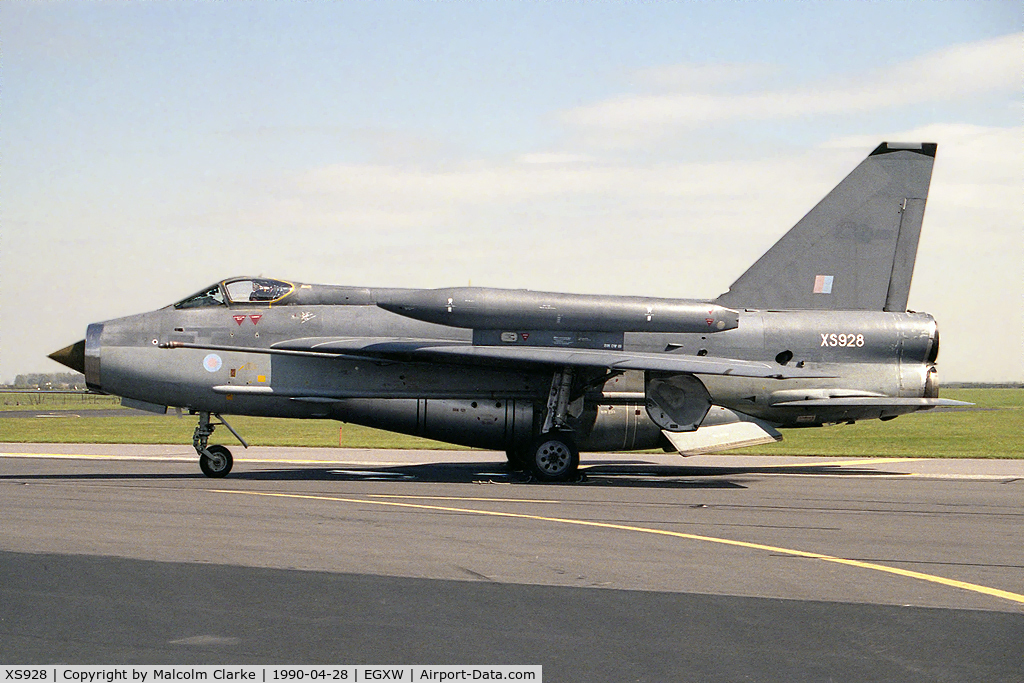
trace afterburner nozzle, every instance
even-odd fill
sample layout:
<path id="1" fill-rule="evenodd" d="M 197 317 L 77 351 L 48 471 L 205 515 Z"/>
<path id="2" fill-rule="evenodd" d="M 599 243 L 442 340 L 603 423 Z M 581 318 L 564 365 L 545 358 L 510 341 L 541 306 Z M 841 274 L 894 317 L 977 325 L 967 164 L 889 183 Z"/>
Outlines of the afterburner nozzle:
<path id="1" fill-rule="evenodd" d="M 59 350 L 48 355 L 48 357 L 80 373 L 85 373 L 85 339 Z"/>

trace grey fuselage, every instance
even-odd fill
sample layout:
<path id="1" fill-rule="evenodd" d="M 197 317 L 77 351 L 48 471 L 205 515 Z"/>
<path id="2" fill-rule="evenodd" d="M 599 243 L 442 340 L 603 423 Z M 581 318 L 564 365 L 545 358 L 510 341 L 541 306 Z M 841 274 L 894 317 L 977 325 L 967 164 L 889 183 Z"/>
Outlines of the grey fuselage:
<path id="1" fill-rule="evenodd" d="M 394 312 L 395 308 L 419 295 L 413 290 L 353 288 L 321 285 L 298 285 L 293 294 L 273 303 L 223 301 L 195 307 L 166 307 L 152 312 L 89 325 L 84 349 L 86 378 L 91 388 L 155 408 L 169 406 L 216 414 L 333 419 L 470 446 L 507 450 L 522 445 L 539 433 L 552 381 L 552 367 L 539 363 L 506 364 L 445 363 L 351 355 L 315 355 L 315 344 L 306 353 L 266 352 L 305 340 L 420 339 L 498 345 L 524 342 L 522 324 L 490 320 L 485 331 L 416 319 L 414 311 Z M 793 311 L 739 310 L 733 318 L 721 308 L 702 331 L 673 331 L 673 322 L 662 320 L 655 331 L 635 331 L 644 321 L 615 332 L 614 315 L 597 330 L 536 329 L 545 319 L 530 319 L 533 343 L 540 345 L 575 344 L 621 345 L 621 351 L 747 360 L 812 371 L 820 377 L 779 379 L 697 374 L 716 406 L 787 428 L 894 416 L 921 408 L 912 404 L 778 405 L 816 399 L 895 397 L 910 399 L 937 396 L 935 364 L 938 348 L 937 325 L 930 315 L 910 312 L 801 310 Z M 666 445 L 664 435 L 645 410 L 645 374 L 641 371 L 610 372 L 593 368 L 577 375 L 578 388 L 570 418 L 581 451 L 649 449 Z M 713 302 L 580 296 L 581 306 L 605 303 L 608 310 L 636 310 L 650 322 L 658 310 L 680 311 L 678 329 L 691 330 L 686 311 L 714 307 Z M 522 292 L 491 290 L 515 300 Z M 209 348 L 166 348 L 172 342 Z"/>

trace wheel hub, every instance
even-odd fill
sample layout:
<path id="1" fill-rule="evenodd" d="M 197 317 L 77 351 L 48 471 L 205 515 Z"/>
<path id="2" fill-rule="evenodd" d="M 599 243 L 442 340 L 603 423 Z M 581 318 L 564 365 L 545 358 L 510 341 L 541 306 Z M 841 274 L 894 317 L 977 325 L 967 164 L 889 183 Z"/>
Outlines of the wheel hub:
<path id="1" fill-rule="evenodd" d="M 562 442 L 553 440 L 543 444 L 538 448 L 536 460 L 539 468 L 544 472 L 550 475 L 557 475 L 566 470 L 571 463 L 572 455 L 568 447 Z"/>

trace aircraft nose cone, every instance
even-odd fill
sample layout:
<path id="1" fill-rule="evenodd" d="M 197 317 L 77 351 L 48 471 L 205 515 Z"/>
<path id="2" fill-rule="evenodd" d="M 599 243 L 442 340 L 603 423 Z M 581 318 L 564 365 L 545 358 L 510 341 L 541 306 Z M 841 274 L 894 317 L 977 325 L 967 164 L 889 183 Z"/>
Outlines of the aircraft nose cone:
<path id="1" fill-rule="evenodd" d="M 80 373 L 85 373 L 85 340 L 82 340 L 50 354 L 49 353 L 48 357 Z"/>

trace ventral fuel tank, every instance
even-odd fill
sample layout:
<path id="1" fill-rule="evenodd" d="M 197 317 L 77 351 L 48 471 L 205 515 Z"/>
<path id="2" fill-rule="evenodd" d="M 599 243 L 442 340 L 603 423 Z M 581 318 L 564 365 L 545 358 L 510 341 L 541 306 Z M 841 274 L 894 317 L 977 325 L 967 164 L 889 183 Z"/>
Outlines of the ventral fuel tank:
<path id="1" fill-rule="evenodd" d="M 702 301 L 653 298 L 566 294 L 517 290 L 466 287 L 400 292 L 378 302 L 378 306 L 394 313 L 422 321 L 454 327 L 482 330 L 523 329 L 556 330 L 579 330 L 617 332 L 716 332 L 738 328 L 739 315 L 737 311 Z"/>

